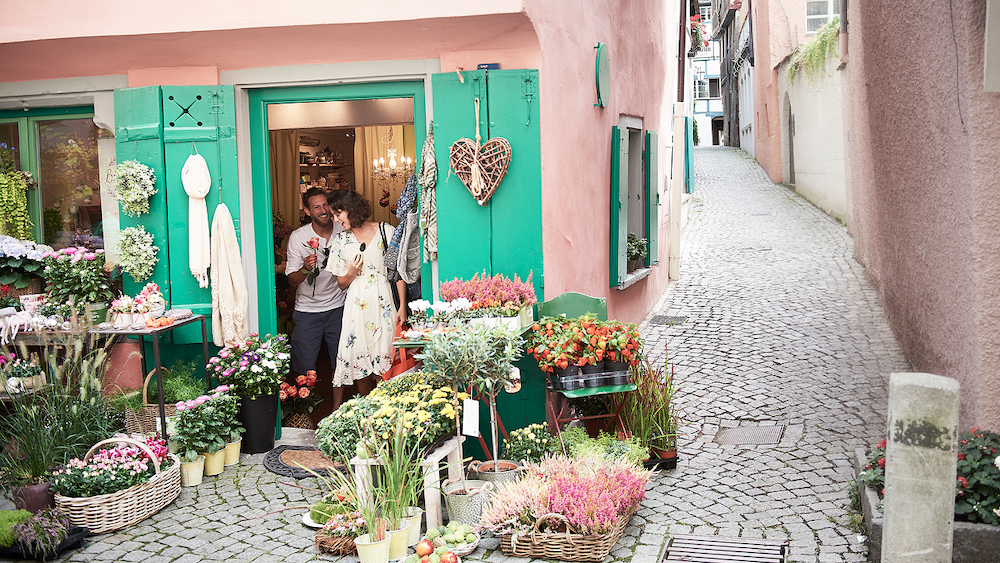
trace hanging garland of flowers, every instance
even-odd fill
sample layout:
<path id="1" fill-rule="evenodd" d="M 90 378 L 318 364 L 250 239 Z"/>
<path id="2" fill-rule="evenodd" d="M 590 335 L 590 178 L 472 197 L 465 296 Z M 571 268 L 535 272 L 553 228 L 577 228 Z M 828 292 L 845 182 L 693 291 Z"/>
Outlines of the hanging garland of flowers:
<path id="1" fill-rule="evenodd" d="M 143 226 L 137 227 L 128 227 L 122 230 L 116 247 L 119 254 L 119 264 L 124 272 L 129 274 L 137 282 L 142 282 L 150 277 L 158 260 L 157 255 L 159 248 L 153 244 L 153 235 L 145 230 Z"/>
<path id="2" fill-rule="evenodd" d="M 117 165 L 113 193 L 119 201 L 122 209 L 127 215 L 138 217 L 142 214 L 150 212 L 149 198 L 157 192 L 155 187 L 156 177 L 151 168 L 134 160 L 127 160 Z"/>
<path id="3" fill-rule="evenodd" d="M 16 170 L 14 164 L 14 149 L 9 147 L 4 143 L 0 143 L 0 234 L 5 234 L 18 239 L 33 240 L 31 232 L 32 223 L 28 214 L 26 190 L 34 185 L 34 181 L 31 173 Z"/>

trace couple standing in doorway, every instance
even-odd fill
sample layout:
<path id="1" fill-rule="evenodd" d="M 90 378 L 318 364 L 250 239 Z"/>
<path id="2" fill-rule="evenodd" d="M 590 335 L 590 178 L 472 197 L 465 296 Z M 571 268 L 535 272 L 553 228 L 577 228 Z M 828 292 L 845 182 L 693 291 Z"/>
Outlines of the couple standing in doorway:
<path id="1" fill-rule="evenodd" d="M 391 240 L 394 230 L 390 224 L 368 221 L 372 211 L 371 203 L 351 189 L 335 190 L 328 195 L 316 187 L 303 193 L 303 207 L 311 222 L 293 231 L 288 239 L 286 273 L 290 285 L 296 287 L 295 306 L 292 318 L 294 326 L 291 337 L 292 370 L 299 375 L 314 370 L 322 342 L 326 342 L 333 368 L 333 411 L 343 403 L 345 387 L 356 384 L 360 395 L 366 395 L 374 386 L 375 380 L 391 367 L 395 324 L 405 322 L 406 306 L 396 309 L 391 291 L 397 292 L 400 303 L 405 303 L 406 284 L 401 280 L 391 283 L 384 262 L 387 240 Z"/>

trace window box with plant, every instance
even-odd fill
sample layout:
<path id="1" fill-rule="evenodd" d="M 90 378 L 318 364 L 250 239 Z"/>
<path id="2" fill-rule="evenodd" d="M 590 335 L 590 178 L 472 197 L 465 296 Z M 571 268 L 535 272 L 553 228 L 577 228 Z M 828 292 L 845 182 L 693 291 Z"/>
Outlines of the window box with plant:
<path id="1" fill-rule="evenodd" d="M 648 243 L 646 238 L 640 237 L 634 233 L 630 232 L 627 238 L 627 251 L 628 271 L 631 272 L 644 266 Z"/>

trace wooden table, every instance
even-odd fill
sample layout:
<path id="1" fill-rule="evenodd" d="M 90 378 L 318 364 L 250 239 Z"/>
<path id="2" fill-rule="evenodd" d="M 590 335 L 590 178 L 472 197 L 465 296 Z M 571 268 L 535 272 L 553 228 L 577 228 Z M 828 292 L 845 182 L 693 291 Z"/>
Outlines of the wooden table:
<path id="1" fill-rule="evenodd" d="M 462 478 L 462 444 L 465 440 L 465 436 L 450 438 L 438 447 L 428 453 L 424 460 L 420 464 L 424 471 L 424 494 L 427 529 L 440 526 L 442 522 L 440 473 L 440 462 L 446 459 L 449 479 L 458 480 Z M 362 458 L 354 457 L 350 461 L 354 469 L 355 484 L 360 502 L 366 502 L 369 497 L 372 486 L 372 467 L 384 464 L 381 459 Z"/>

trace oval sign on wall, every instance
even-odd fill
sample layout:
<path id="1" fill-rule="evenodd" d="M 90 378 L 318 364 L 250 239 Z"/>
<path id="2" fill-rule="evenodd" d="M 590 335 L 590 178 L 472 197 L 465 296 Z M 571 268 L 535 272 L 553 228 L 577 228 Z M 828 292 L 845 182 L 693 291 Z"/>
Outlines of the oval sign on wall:
<path id="1" fill-rule="evenodd" d="M 595 74 L 596 78 L 597 102 L 593 105 L 602 107 L 606 107 L 608 102 L 610 91 L 610 65 L 607 45 L 599 42 L 595 48 L 597 50 Z"/>

